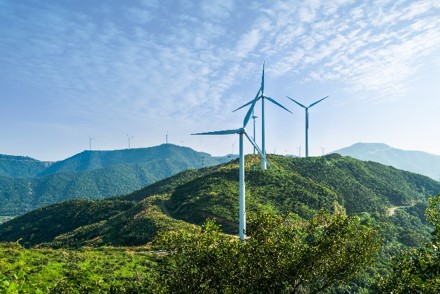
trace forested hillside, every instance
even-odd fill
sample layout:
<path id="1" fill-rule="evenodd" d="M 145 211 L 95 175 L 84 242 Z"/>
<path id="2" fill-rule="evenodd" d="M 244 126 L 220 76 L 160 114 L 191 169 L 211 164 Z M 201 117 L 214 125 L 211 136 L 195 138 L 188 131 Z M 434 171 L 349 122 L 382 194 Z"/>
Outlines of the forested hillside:
<path id="1" fill-rule="evenodd" d="M 140 245 L 150 242 L 157 233 L 165 229 L 189 223 L 200 225 L 208 218 L 214 218 L 223 225 L 223 231 L 235 234 L 237 224 L 238 210 L 238 161 L 233 162 L 199 170 L 190 170 L 153 184 L 129 195 L 100 201 L 90 202 L 86 201 L 57 204 L 34 211 L 0 226 L 0 241 L 14 241 L 20 239 L 31 246 L 46 243 L 53 246 L 106 245 Z M 424 219 L 423 214 L 428 196 L 436 195 L 440 190 L 440 183 L 427 177 L 402 171 L 373 162 L 363 162 L 352 158 L 335 155 L 305 159 L 271 155 L 270 160 L 274 169 L 263 172 L 258 168 L 259 160 L 256 156 L 247 156 L 246 162 L 247 202 L 248 212 L 260 208 L 283 215 L 292 212 L 303 218 L 309 218 L 321 209 L 332 211 L 336 205 L 342 205 L 349 215 L 359 215 L 367 222 L 380 224 L 384 231 L 384 237 L 390 241 L 411 245 L 416 245 L 429 238 L 429 228 Z M 76 223 L 68 214 L 62 213 L 68 209 L 73 215 L 79 215 L 79 211 L 90 211 L 89 216 L 80 217 L 82 223 Z M 63 229 L 58 232 L 48 228 L 48 223 L 54 223 Z M 109 215 L 106 211 L 115 211 Z"/>
<path id="2" fill-rule="evenodd" d="M 11 253 L 18 258 L 8 268 L 22 274 L 5 276 L 6 286 L 21 283 L 30 289 L 45 287 L 51 291 L 73 289 L 79 285 L 88 289 L 132 289 L 134 294 L 149 291 L 190 293 L 201 287 L 224 289 L 231 287 L 245 293 L 260 292 L 264 289 L 271 293 L 283 292 L 285 288 L 298 287 L 302 289 L 328 289 L 334 293 L 377 291 L 377 289 L 401 289 L 424 287 L 422 280 L 411 280 L 404 270 L 414 265 L 393 263 L 393 258 L 398 256 L 402 249 L 409 248 L 412 255 L 404 255 L 400 258 L 409 262 L 417 261 L 424 256 L 436 258 L 428 243 L 433 229 L 424 217 L 429 197 L 439 195 L 440 183 L 426 177 L 379 164 L 333 154 L 326 156 L 305 159 L 268 155 L 273 168 L 263 172 L 259 167 L 259 157 L 251 155 L 246 156 L 247 211 L 249 216 L 249 240 L 241 244 L 236 238 L 222 234 L 209 218 L 220 224 L 223 233 L 236 235 L 238 218 L 238 160 L 216 166 L 188 170 L 127 195 L 101 200 L 74 200 L 43 207 L 0 225 L 0 242 L 16 242 L 26 247 L 50 247 L 60 249 L 47 253 L 52 257 L 44 267 L 35 268 L 46 249 L 31 249 L 27 251 L 13 244 L 0 250 L 0 265 Z M 135 259 L 151 269 L 143 274 L 128 274 L 119 283 L 117 276 L 106 270 L 103 264 L 120 264 L 125 270 L 136 272 L 136 266 L 130 262 Z M 429 278 L 430 268 L 436 270 L 435 263 L 430 261 L 421 271 L 422 278 L 430 281 L 430 293 L 435 293 L 435 279 Z M 437 201 L 431 206 L 430 223 L 438 223 L 439 214 Z M 66 248 L 77 249 L 69 255 L 76 258 L 71 261 L 58 261 Z M 75 270 L 73 275 L 63 270 L 46 275 L 61 263 Z M 102 246 L 143 246 L 128 254 L 126 249 L 109 249 Z M 154 249 L 147 259 L 143 257 L 153 243 Z M 36 274 L 40 277 L 35 283 L 27 276 Z M 246 280 L 253 282 L 243 284 L 243 275 L 250 275 Z M 102 251 L 108 251 L 109 256 L 103 261 Z M 405 279 L 405 286 L 401 287 L 397 279 Z M 31 267 L 21 267 L 24 259 Z M 260 258 L 248 258 L 257 252 Z M 63 279 L 63 284 L 56 283 L 55 279 Z M 96 247 L 95 252 L 83 247 Z M 421 248 L 421 256 L 414 248 Z M 163 250 L 167 250 L 169 254 L 162 255 Z"/>
<path id="3" fill-rule="evenodd" d="M 0 176 L 0 215 L 19 215 L 39 207 L 71 199 L 101 199 L 112 196 L 125 194 L 187 169 L 215 165 L 232 159 L 227 157 L 213 157 L 206 153 L 197 152 L 189 148 L 168 144 L 149 148 L 109 151 L 85 151 L 68 159 L 52 164 L 44 170 L 39 172 L 39 176 L 27 177 Z M 8 174 L 12 174 L 13 169 L 9 168 Z"/>
<path id="4" fill-rule="evenodd" d="M 52 164 L 49 162 L 43 162 L 29 157 L 19 156 L 13 156 L 0 154 L 0 176 L 13 177 L 32 177 L 36 176 L 48 168 Z"/>
<path id="5" fill-rule="evenodd" d="M 147 148 L 139 148 L 119 150 L 109 151 L 84 151 L 69 158 L 55 163 L 39 174 L 41 176 L 58 173 L 74 173 L 105 168 L 117 165 L 126 164 L 130 164 L 149 163 L 161 160 L 168 159 L 172 160 L 181 165 L 194 166 L 200 167 L 201 165 L 211 166 L 225 161 L 229 158 L 223 157 L 213 157 L 209 154 L 202 152 L 197 152 L 190 148 L 171 144 L 163 144 L 158 146 Z M 176 171 L 181 167 L 177 166 Z M 173 168 L 169 166 L 166 168 Z"/>

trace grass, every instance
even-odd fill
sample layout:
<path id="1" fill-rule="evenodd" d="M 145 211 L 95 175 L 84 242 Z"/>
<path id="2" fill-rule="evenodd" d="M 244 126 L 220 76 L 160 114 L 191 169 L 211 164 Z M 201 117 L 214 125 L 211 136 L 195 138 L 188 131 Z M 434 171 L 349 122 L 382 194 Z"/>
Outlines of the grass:
<path id="1" fill-rule="evenodd" d="M 110 247 L 102 247 L 94 249 L 84 248 L 80 250 L 48 249 L 43 248 L 37 249 L 26 249 L 15 243 L 0 243 L 0 293 L 39 293 L 55 293 L 108 292 L 112 291 L 117 292 L 146 293 L 154 291 L 151 288 L 154 281 L 157 257 L 145 247 L 122 247 L 118 248 Z"/>

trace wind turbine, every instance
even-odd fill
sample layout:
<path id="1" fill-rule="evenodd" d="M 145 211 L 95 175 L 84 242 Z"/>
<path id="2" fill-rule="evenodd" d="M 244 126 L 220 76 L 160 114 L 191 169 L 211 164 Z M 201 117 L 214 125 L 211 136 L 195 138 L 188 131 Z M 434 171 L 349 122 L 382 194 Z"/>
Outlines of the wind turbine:
<path id="1" fill-rule="evenodd" d="M 89 136 L 89 146 L 90 152 L 92 149 L 92 140 L 95 140 Z"/>
<path id="2" fill-rule="evenodd" d="M 192 134 L 193 135 L 222 135 L 239 134 L 239 237 L 241 241 L 245 241 L 246 223 L 245 200 L 245 172 L 243 144 L 244 135 L 257 150 L 261 156 L 264 161 L 266 161 L 265 155 L 260 149 L 252 138 L 246 133 L 245 128 L 251 116 L 254 107 L 257 100 L 254 99 L 251 106 L 246 115 L 243 122 L 243 127 L 238 129 L 198 133 Z"/>
<path id="3" fill-rule="evenodd" d="M 305 157 L 308 158 L 308 136 L 309 120 L 309 116 L 308 109 L 312 107 L 325 99 L 329 97 L 330 96 L 327 96 L 318 100 L 314 102 L 308 106 L 307 107 L 293 99 L 287 96 L 287 98 L 291 100 L 295 103 L 301 107 L 305 109 Z"/>
<path id="4" fill-rule="evenodd" d="M 131 136 L 130 137 L 127 133 L 126 135 L 128 139 L 128 149 L 132 148 L 131 147 L 131 139 L 135 137 Z"/>
<path id="5" fill-rule="evenodd" d="M 263 63 L 262 77 L 261 81 L 261 85 L 254 99 L 238 108 L 233 111 L 234 112 L 261 99 L 262 111 L 262 142 L 261 149 L 264 156 L 261 161 L 261 168 L 266 171 L 266 166 L 267 162 L 265 159 L 266 152 L 265 145 L 265 106 L 264 108 L 265 104 L 264 105 L 265 100 L 267 100 L 280 107 L 291 113 L 293 113 L 272 98 L 264 95 L 264 75 L 265 63 Z"/>

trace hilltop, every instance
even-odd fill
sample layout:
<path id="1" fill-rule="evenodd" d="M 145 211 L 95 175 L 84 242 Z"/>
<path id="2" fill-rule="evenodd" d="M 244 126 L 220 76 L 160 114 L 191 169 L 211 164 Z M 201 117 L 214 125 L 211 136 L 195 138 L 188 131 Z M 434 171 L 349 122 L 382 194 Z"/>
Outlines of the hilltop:
<path id="1" fill-rule="evenodd" d="M 410 151 L 394 148 L 382 143 L 357 143 L 351 146 L 334 151 L 333 153 L 337 153 L 346 156 L 350 156 L 362 160 L 366 160 L 378 162 L 386 165 L 390 165 L 397 168 L 428 176 L 437 180 L 440 178 L 440 156 L 420 151 Z"/>
<path id="2" fill-rule="evenodd" d="M 33 177 L 38 175 L 45 170 L 51 165 L 51 162 L 45 162 L 34 159 L 29 157 L 21 156 L 15 156 L 0 154 L 0 176 L 9 177 L 17 177 L 21 178 L 28 177 Z"/>
<path id="3" fill-rule="evenodd" d="M 0 226 L 0 241 L 19 241 L 29 246 L 43 245 L 55 247 L 66 247 L 112 245 L 142 245 L 148 243 L 160 232 L 184 227 L 188 228 L 202 224 L 205 219 L 214 218 L 222 225 L 225 232 L 235 234 L 237 229 L 238 207 L 238 160 L 227 163 L 197 170 L 188 170 L 127 195 L 99 201 L 71 201 L 44 207 L 12 220 Z M 385 240 L 409 246 L 415 246 L 428 239 L 430 230 L 424 219 L 423 213 L 426 207 L 426 198 L 440 193 L 440 183 L 424 176 L 400 170 L 374 162 L 365 162 L 335 154 L 329 156 L 310 158 L 292 158 L 274 155 L 268 156 L 274 170 L 260 171 L 258 157 L 251 155 L 246 156 L 247 210 L 264 209 L 283 215 L 291 212 L 295 213 L 301 218 L 309 218 L 321 209 L 333 210 L 336 204 L 340 205 L 351 215 L 359 215 L 366 223 L 380 225 Z M 391 214 L 390 209 L 400 207 Z"/>
<path id="4" fill-rule="evenodd" d="M 10 176 L 0 176 L 0 215 L 19 215 L 43 206 L 71 199 L 101 199 L 113 196 L 126 194 L 187 169 L 215 165 L 232 159 L 227 157 L 213 157 L 206 153 L 195 151 L 189 148 L 168 144 L 148 148 L 130 149 L 111 151 L 85 151 L 64 160 L 48 165 L 38 161 L 24 158 L 20 161 L 26 162 L 27 166 L 44 166 L 44 168 L 34 169 L 34 176 L 20 177 L 11 176 L 19 168 L 11 164 L 5 167 L 5 174 Z"/>

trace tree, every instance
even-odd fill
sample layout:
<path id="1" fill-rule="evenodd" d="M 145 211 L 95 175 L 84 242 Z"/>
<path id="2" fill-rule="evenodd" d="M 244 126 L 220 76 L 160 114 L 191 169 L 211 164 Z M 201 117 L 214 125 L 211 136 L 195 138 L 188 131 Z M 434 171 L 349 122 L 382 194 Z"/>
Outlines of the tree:
<path id="1" fill-rule="evenodd" d="M 434 227 L 431 241 L 420 248 L 406 250 L 393 260 L 393 269 L 390 275 L 380 280 L 378 284 L 379 291 L 385 293 L 439 293 L 440 289 L 440 254 L 439 250 L 440 244 L 440 194 L 436 197 L 429 199 L 429 205 L 425 213 L 427 219 Z"/>
<path id="2" fill-rule="evenodd" d="M 380 244 L 375 230 L 362 225 L 358 217 L 350 217 L 341 211 L 334 214 L 322 211 L 307 222 L 292 214 L 285 218 L 269 213 L 259 211 L 251 216 L 247 233 L 250 237 L 244 242 L 240 242 L 237 238 L 222 234 L 219 227 L 211 219 L 206 222 L 200 232 L 192 233 L 185 231 L 164 233 L 158 240 L 157 244 L 165 247 L 169 254 L 164 257 L 161 278 L 166 291 L 174 293 L 317 293 L 350 279 L 374 261 Z"/>

